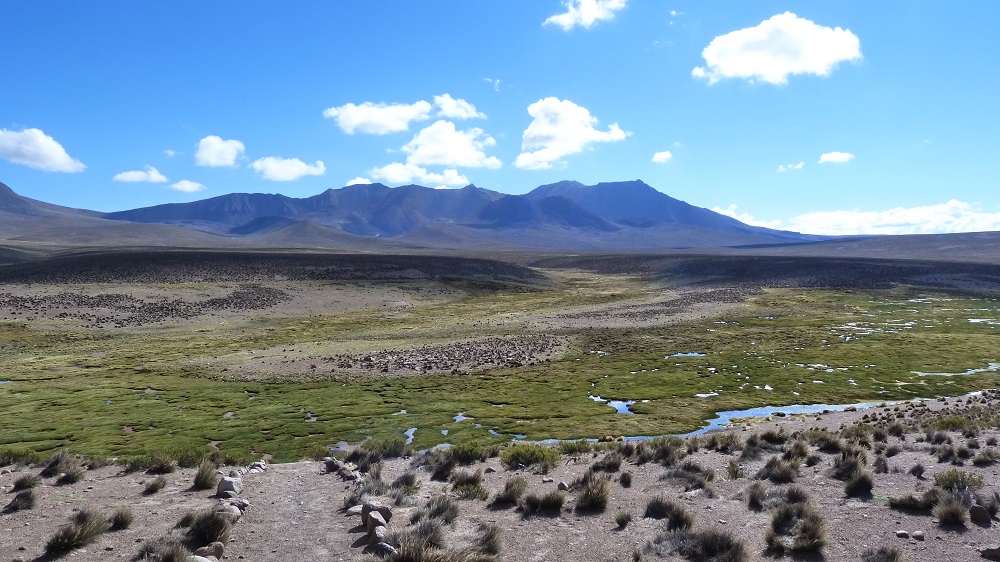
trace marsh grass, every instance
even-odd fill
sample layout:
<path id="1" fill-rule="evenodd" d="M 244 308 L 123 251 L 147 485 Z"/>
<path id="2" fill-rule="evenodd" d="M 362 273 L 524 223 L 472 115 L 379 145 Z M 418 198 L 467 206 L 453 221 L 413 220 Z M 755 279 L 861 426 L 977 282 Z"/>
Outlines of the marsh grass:
<path id="1" fill-rule="evenodd" d="M 560 453 L 557 449 L 537 444 L 523 444 L 519 443 L 510 446 L 503 451 L 501 455 L 501 460 L 505 466 L 514 468 L 521 467 L 534 467 L 546 472 L 556 465 L 560 457 Z"/>

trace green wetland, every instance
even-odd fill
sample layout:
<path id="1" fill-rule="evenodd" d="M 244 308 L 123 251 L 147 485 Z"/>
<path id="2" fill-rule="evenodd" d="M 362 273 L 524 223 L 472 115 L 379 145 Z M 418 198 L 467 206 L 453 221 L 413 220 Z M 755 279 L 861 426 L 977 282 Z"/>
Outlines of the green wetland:
<path id="1" fill-rule="evenodd" d="M 991 265 L 907 264 L 888 272 L 862 260 L 837 263 L 788 260 L 757 275 L 737 274 L 747 264 L 721 257 L 631 259 L 519 260 L 531 267 L 481 260 L 425 257 L 351 258 L 318 265 L 310 255 L 289 266 L 288 255 L 228 257 L 166 254 L 153 261 L 135 254 L 11 266 L 0 286 L 0 448 L 44 453 L 63 448 L 82 454 L 127 457 L 158 451 L 195 454 L 217 449 L 235 459 L 265 454 L 277 461 L 297 460 L 340 442 L 410 435 L 415 449 L 446 443 L 502 443 L 518 436 L 533 440 L 676 434 L 700 429 L 717 411 L 797 404 L 875 402 L 955 395 L 997 386 L 1000 277 Z"/>

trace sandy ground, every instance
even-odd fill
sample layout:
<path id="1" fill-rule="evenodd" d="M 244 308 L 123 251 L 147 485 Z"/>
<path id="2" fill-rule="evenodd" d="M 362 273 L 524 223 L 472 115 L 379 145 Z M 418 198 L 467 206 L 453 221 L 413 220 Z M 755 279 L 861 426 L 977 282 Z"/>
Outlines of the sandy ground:
<path id="1" fill-rule="evenodd" d="M 749 544 L 753 560 L 769 560 L 762 536 L 769 523 L 770 513 L 749 511 L 743 496 L 756 472 L 773 453 L 740 464 L 747 477 L 727 479 L 726 465 L 735 456 L 701 448 L 687 457 L 714 473 L 712 498 L 699 491 L 686 492 L 677 482 L 661 479 L 667 469 L 655 463 L 639 465 L 626 461 L 613 477 L 611 500 L 604 512 L 574 512 L 575 491 L 558 515 L 526 517 L 514 508 L 493 509 L 481 500 L 460 500 L 460 517 L 446 532 L 447 546 L 458 547 L 469 544 L 480 522 L 494 523 L 504 530 L 502 560 L 518 561 L 577 560 L 586 561 L 627 560 L 662 528 L 662 522 L 642 517 L 649 498 L 660 494 L 679 501 L 696 515 L 695 529 L 717 527 L 731 531 Z M 822 560 L 859 560 L 859 553 L 869 546 L 894 545 L 906 552 L 909 560 L 980 561 L 979 548 L 997 540 L 996 524 L 941 528 L 931 516 L 889 510 L 885 498 L 922 492 L 932 486 L 934 474 L 952 467 L 933 458 L 914 433 L 901 440 L 890 436 L 888 444 L 900 446 L 901 452 L 889 458 L 889 473 L 875 475 L 874 495 L 869 498 L 846 498 L 842 483 L 827 474 L 836 454 L 819 453 L 822 460 L 814 467 L 801 466 L 796 483 L 807 489 L 827 523 L 829 542 L 823 552 Z M 293 561 L 308 560 L 353 560 L 362 553 L 367 540 L 357 517 L 346 517 L 340 509 L 353 486 L 326 472 L 322 462 L 305 461 L 272 466 L 264 473 L 244 475 L 246 487 L 242 495 L 253 504 L 234 529 L 232 542 L 227 546 L 225 559 Z M 129 530 L 105 534 L 93 544 L 67 555 L 74 560 L 126 559 L 135 555 L 143 541 L 163 535 L 188 510 L 214 505 L 211 493 L 190 491 L 191 470 L 181 470 L 169 476 L 170 486 L 154 496 L 142 496 L 143 481 L 151 477 L 140 473 L 124 474 L 115 466 L 90 471 L 80 483 L 59 487 L 49 480 L 39 489 L 39 502 L 34 510 L 0 514 L 0 560 L 34 560 L 42 554 L 43 543 L 76 510 L 85 506 L 108 510 L 119 505 L 132 505 L 137 520 Z M 484 475 L 484 484 L 492 496 L 515 473 L 527 478 L 530 492 L 546 492 L 580 477 L 604 452 L 563 458 L 552 471 L 544 475 L 528 469 L 508 470 L 495 458 L 467 468 L 473 470 L 497 469 Z M 819 426 L 834 430 L 872 414 L 894 415 L 896 405 L 860 411 L 771 418 L 728 430 L 744 436 L 780 426 L 788 433 Z M 406 528 L 411 513 L 436 494 L 448 493 L 447 484 L 430 480 L 428 471 L 419 468 L 420 489 L 404 506 L 396 507 L 388 528 Z M 999 466 L 976 467 L 968 463 L 961 469 L 984 476 L 988 493 L 998 489 Z M 413 458 L 386 460 L 382 479 L 388 482 L 412 467 Z M 14 478 L 39 468 L 7 467 L 0 476 L 0 492 L 7 498 Z M 630 512 L 634 520 L 622 530 L 611 519 L 618 511 Z M 928 468 L 922 480 L 906 473 L 918 461 Z M 924 540 L 896 537 L 899 530 L 924 532 Z M 620 485 L 620 474 L 627 471 L 634 477 L 630 488 Z M 933 401 L 915 411 L 940 409 L 945 403 Z M 984 431 L 976 438 L 982 443 L 1000 431 Z M 966 442 L 958 433 L 949 434 L 956 444 Z M 992 395 L 989 407 L 996 407 L 999 395 Z M 954 398 L 948 404 L 963 404 Z"/>

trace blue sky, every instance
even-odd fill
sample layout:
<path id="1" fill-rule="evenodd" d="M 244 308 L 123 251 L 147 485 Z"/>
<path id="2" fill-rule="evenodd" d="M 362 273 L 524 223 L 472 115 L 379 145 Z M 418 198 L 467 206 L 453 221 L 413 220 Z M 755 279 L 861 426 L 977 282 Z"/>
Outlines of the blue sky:
<path id="1" fill-rule="evenodd" d="M 512 194 L 568 178 L 585 183 L 639 179 L 678 199 L 767 226 L 830 234 L 1000 230 L 997 163 L 1000 150 L 1000 54 L 994 39 L 1000 8 L 997 2 L 862 1 L 710 2 L 615 0 L 550 0 L 387 2 L 88 2 L 5 2 L 0 10 L 4 86 L 0 91 L 0 180 L 29 198 L 104 211 L 199 199 L 234 192 L 268 192 L 304 197 L 354 181 L 453 187 L 468 183 Z"/>

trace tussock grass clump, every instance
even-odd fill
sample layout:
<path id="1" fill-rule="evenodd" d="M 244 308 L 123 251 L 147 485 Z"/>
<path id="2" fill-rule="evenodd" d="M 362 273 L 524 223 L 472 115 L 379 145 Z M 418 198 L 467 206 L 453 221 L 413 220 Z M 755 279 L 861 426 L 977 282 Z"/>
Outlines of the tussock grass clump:
<path id="1" fill-rule="evenodd" d="M 927 491 L 920 497 L 914 495 L 894 497 L 888 498 L 888 506 L 893 509 L 905 511 L 929 513 L 932 509 L 946 493 L 939 488 L 933 488 Z"/>
<path id="2" fill-rule="evenodd" d="M 727 475 L 729 479 L 734 480 L 744 477 L 744 472 L 739 462 L 735 459 L 730 459 L 727 465 Z"/>
<path id="3" fill-rule="evenodd" d="M 145 495 L 152 495 L 158 492 L 164 488 L 168 483 L 167 479 L 163 476 L 159 476 L 151 480 L 146 483 L 143 493 Z"/>
<path id="4" fill-rule="evenodd" d="M 385 438 L 372 439 L 364 443 L 363 447 L 366 451 L 379 457 L 379 460 L 389 458 L 397 458 L 404 455 L 406 448 L 406 444 L 404 439 L 400 437 L 383 437 Z"/>
<path id="5" fill-rule="evenodd" d="M 884 474 L 889 472 L 889 466 L 886 457 L 882 455 L 878 455 L 873 462 L 872 467 L 874 472 L 880 474 Z"/>
<path id="6" fill-rule="evenodd" d="M 431 474 L 431 479 L 437 481 L 448 481 L 457 465 L 456 459 L 445 451 L 435 451 L 427 455 L 426 460 L 426 465 Z"/>
<path id="7" fill-rule="evenodd" d="M 609 472 L 617 472 L 620 468 L 623 461 L 623 456 L 617 452 L 610 452 L 601 459 L 592 464 L 591 469 L 598 470 Z"/>
<path id="8" fill-rule="evenodd" d="M 444 548 L 445 544 L 444 531 L 442 522 L 438 519 L 424 519 L 402 533 L 394 533 L 393 542 L 400 545 L 406 545 L 416 551 L 428 549 L 439 549 Z"/>
<path id="9" fill-rule="evenodd" d="M 76 513 L 72 518 L 71 523 L 60 528 L 47 542 L 45 548 L 46 553 L 52 555 L 60 554 L 76 548 L 80 548 L 89 544 L 109 529 L 108 519 L 102 514 L 94 510 L 84 509 Z"/>
<path id="10" fill-rule="evenodd" d="M 908 473 L 913 476 L 919 479 L 922 479 L 926 469 L 923 464 L 918 462 L 918 463 L 911 467 Z"/>
<path id="11" fill-rule="evenodd" d="M 489 494 L 482 484 L 483 476 L 482 471 L 478 470 L 474 472 L 466 471 L 454 472 L 451 479 L 452 483 L 452 492 L 462 499 L 481 499 L 485 500 Z"/>
<path id="12" fill-rule="evenodd" d="M 611 489 L 610 478 L 606 475 L 591 478 L 584 484 L 576 503 L 575 507 L 577 511 L 603 511 L 606 507 L 610 498 Z"/>
<path id="13" fill-rule="evenodd" d="M 172 473 L 178 468 L 179 463 L 177 459 L 164 453 L 159 452 L 155 452 L 149 454 L 145 464 L 146 473 L 160 475 Z"/>
<path id="14" fill-rule="evenodd" d="M 972 459 L 973 465 L 980 467 L 993 465 L 1000 461 L 1000 454 L 997 453 L 996 449 L 990 448 L 979 451 Z"/>
<path id="15" fill-rule="evenodd" d="M 134 519 L 134 515 L 132 509 L 127 506 L 120 506 L 114 510 L 108 518 L 110 531 L 117 531 L 127 529 L 130 527 Z"/>
<path id="16" fill-rule="evenodd" d="M 981 488 L 984 482 L 981 476 L 965 471 L 958 469 L 952 468 L 939 473 L 934 474 L 934 479 L 935 485 L 949 492 L 953 493 L 968 490 L 973 491 Z"/>
<path id="17" fill-rule="evenodd" d="M 785 451 L 782 457 L 785 460 L 795 462 L 804 462 L 809 456 L 811 451 L 807 442 L 802 439 L 796 439 Z"/>
<path id="18" fill-rule="evenodd" d="M 761 468 L 754 477 L 759 480 L 770 480 L 776 483 L 789 483 L 795 480 L 797 473 L 797 466 L 792 462 L 775 456 L 768 460 L 766 464 Z"/>
<path id="19" fill-rule="evenodd" d="M 59 450 L 47 460 L 39 476 L 47 478 L 55 476 L 66 471 L 66 469 L 72 467 L 74 460 L 68 452 L 64 450 Z"/>
<path id="20" fill-rule="evenodd" d="M 866 469 L 862 469 L 850 476 L 845 482 L 844 490 L 846 495 L 852 497 L 862 497 L 871 495 L 871 492 L 874 487 L 874 477 L 871 471 Z"/>
<path id="21" fill-rule="evenodd" d="M 694 515 L 689 512 L 680 504 L 663 496 L 657 496 L 648 501 L 644 517 L 656 519 L 667 519 L 666 526 L 667 530 L 682 529 L 690 529 L 694 523 Z"/>
<path id="22" fill-rule="evenodd" d="M 477 532 L 475 542 L 476 548 L 481 552 L 492 555 L 499 555 L 502 549 L 503 543 L 503 532 L 500 526 L 490 523 L 482 523 L 477 526 Z"/>
<path id="23" fill-rule="evenodd" d="M 501 460 L 504 465 L 513 468 L 533 466 L 545 472 L 554 467 L 560 457 L 559 450 L 539 444 L 519 443 L 506 448 L 501 455 Z"/>
<path id="24" fill-rule="evenodd" d="M 686 456 L 685 449 L 686 445 L 684 440 L 674 437 L 663 437 L 652 440 L 651 444 L 652 454 L 653 459 L 665 466 L 672 466 L 678 462 Z"/>
<path id="25" fill-rule="evenodd" d="M 943 526 L 955 525 L 954 526 L 964 525 L 967 519 L 968 512 L 966 507 L 960 499 L 952 495 L 947 494 L 933 507 L 932 514 L 939 520 L 939 524 Z"/>
<path id="26" fill-rule="evenodd" d="M 36 505 L 36 495 L 34 489 L 30 488 L 19 491 L 7 505 L 5 506 L 4 511 L 8 513 L 31 509 Z"/>
<path id="27" fill-rule="evenodd" d="M 497 492 L 493 500 L 493 505 L 508 505 L 516 503 L 521 497 L 528 487 L 528 483 L 526 479 L 520 476 L 513 476 L 506 481 L 503 489 Z"/>
<path id="28" fill-rule="evenodd" d="M 622 511 L 617 511 L 614 516 L 613 519 L 618 528 L 622 529 L 626 527 L 632 520 L 632 515 L 630 512 Z"/>
<path id="29" fill-rule="evenodd" d="M 554 490 L 543 495 L 531 494 L 524 496 L 521 502 L 521 506 L 522 510 L 526 516 L 541 512 L 545 513 L 560 512 L 565 501 L 565 493 L 558 490 Z"/>
<path id="30" fill-rule="evenodd" d="M 176 540 L 160 539 L 159 540 L 147 541 L 143 543 L 135 559 L 147 562 L 185 562 L 190 558 L 191 554 L 182 543 Z"/>
<path id="31" fill-rule="evenodd" d="M 619 482 L 623 487 L 627 488 L 631 487 L 633 477 L 631 472 L 623 472 L 619 478 Z"/>
<path id="32" fill-rule="evenodd" d="M 222 514 L 210 511 L 203 511 L 195 514 L 190 519 L 190 525 L 178 525 L 187 527 L 187 537 L 192 544 L 205 545 L 218 541 L 224 543 L 228 542 L 231 529 L 231 525 L 229 519 Z"/>
<path id="33" fill-rule="evenodd" d="M 644 551 L 665 558 L 672 555 L 679 555 L 687 560 L 701 562 L 743 562 L 750 559 L 750 552 L 746 545 L 729 532 L 715 529 L 696 531 L 685 529 L 666 530 L 658 534 L 645 546 Z"/>
<path id="34" fill-rule="evenodd" d="M 702 468 L 698 463 L 692 460 L 687 460 L 675 468 L 669 470 L 663 475 L 662 479 L 672 480 L 683 485 L 686 491 L 698 489 L 707 489 L 709 484 L 714 478 L 714 472 L 709 469 Z"/>
<path id="35" fill-rule="evenodd" d="M 451 498 L 444 495 L 438 495 L 433 497 L 428 501 L 423 510 L 417 511 L 414 515 L 416 522 L 424 516 L 429 519 L 439 519 L 448 525 L 458 518 L 459 512 L 459 505 Z"/>
<path id="36" fill-rule="evenodd" d="M 764 507 L 764 502 L 767 492 L 767 487 L 762 481 L 755 481 L 749 488 L 746 493 L 747 497 L 748 508 L 755 511 L 761 511 Z"/>
<path id="37" fill-rule="evenodd" d="M 842 451 L 840 456 L 835 460 L 830 471 L 830 476 L 838 480 L 844 481 L 850 478 L 856 473 L 865 468 L 868 464 L 867 455 L 863 449 L 849 446 Z"/>
<path id="38" fill-rule="evenodd" d="M 593 444 L 585 439 L 575 441 L 564 441 L 559 443 L 559 449 L 561 454 L 569 456 L 578 456 L 593 451 Z"/>
<path id="39" fill-rule="evenodd" d="M 57 480 L 57 484 L 64 485 L 74 484 L 83 480 L 86 474 L 86 468 L 77 461 L 72 459 L 64 468 L 64 469 Z"/>
<path id="40" fill-rule="evenodd" d="M 980 494 L 978 493 L 974 494 L 975 502 L 986 509 L 993 518 L 1000 512 L 1000 493 L 995 491 L 991 494 Z"/>
<path id="41" fill-rule="evenodd" d="M 772 428 L 767 430 L 760 434 L 762 440 L 772 445 L 781 445 L 787 442 L 789 436 L 785 431 L 783 427 L 776 428 L 778 429 Z"/>
<path id="42" fill-rule="evenodd" d="M 41 478 L 36 475 L 23 475 L 15 480 L 12 491 L 20 491 L 36 487 L 41 484 Z"/>
<path id="43" fill-rule="evenodd" d="M 797 502 L 788 502 L 779 505 L 772 515 L 771 524 L 765 535 L 765 542 L 770 550 L 780 553 L 789 550 L 800 552 L 816 552 L 822 550 L 827 542 L 825 522 L 812 502 L 806 501 Z M 791 543 L 785 542 L 785 537 L 791 538 Z"/>
<path id="44" fill-rule="evenodd" d="M 810 442 L 814 446 L 824 453 L 840 453 L 845 446 L 844 440 L 839 436 L 824 429 L 814 429 L 806 432 L 806 437 Z"/>
<path id="45" fill-rule="evenodd" d="M 198 490 L 205 490 L 215 488 L 218 482 L 218 476 L 216 470 L 216 466 L 211 462 L 205 459 L 198 467 L 193 483 L 193 487 Z"/>
<path id="46" fill-rule="evenodd" d="M 447 450 L 448 454 L 458 463 L 464 465 L 484 461 L 499 454 L 499 446 L 485 446 L 472 443 L 461 443 L 454 445 Z"/>
<path id="47" fill-rule="evenodd" d="M 714 432 L 707 437 L 704 444 L 707 449 L 716 451 L 723 454 L 728 454 L 742 449 L 744 445 L 743 441 L 738 434 L 730 432 Z"/>
<path id="48" fill-rule="evenodd" d="M 897 547 L 882 546 L 877 548 L 869 548 L 861 553 L 861 562 L 905 562 L 906 558 L 904 552 Z"/>

